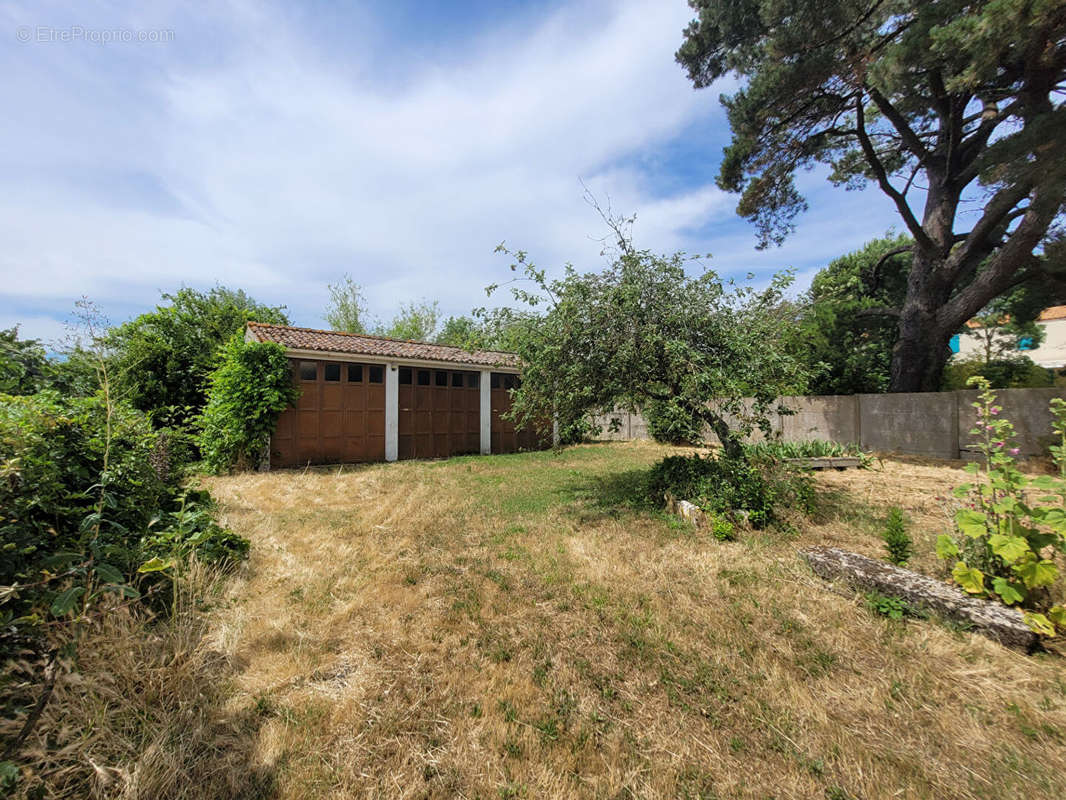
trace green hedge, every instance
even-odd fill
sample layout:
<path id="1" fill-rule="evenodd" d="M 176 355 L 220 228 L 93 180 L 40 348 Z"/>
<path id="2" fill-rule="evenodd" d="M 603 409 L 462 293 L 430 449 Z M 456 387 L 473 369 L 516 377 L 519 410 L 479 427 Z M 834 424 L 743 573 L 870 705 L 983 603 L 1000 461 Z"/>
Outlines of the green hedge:
<path id="1" fill-rule="evenodd" d="M 180 483 L 183 470 L 166 455 L 167 433 L 153 430 L 145 414 L 122 405 L 108 407 L 99 396 L 74 398 L 48 391 L 26 396 L 0 395 L 0 588 L 0 651 L 5 650 L 4 636 L 13 630 L 26 631 L 50 614 L 64 617 L 74 606 L 56 599 L 85 596 L 86 586 L 109 584 L 129 597 L 137 596 L 138 569 L 153 556 L 170 563 L 193 554 L 208 562 L 236 562 L 245 556 L 248 541 L 218 526 L 208 493 L 185 490 Z"/>
<path id="2" fill-rule="evenodd" d="M 103 488 L 104 510 L 96 545 L 110 564 L 127 573 L 136 568 L 138 541 L 158 509 L 169 501 L 170 489 L 153 466 L 157 437 L 143 414 L 120 406 L 111 415 L 112 435 L 109 462 L 104 470 L 106 407 L 98 398 L 70 398 L 48 390 L 37 395 L 17 396 L 0 395 L 0 574 L 0 585 L 36 583 L 56 568 L 56 553 L 86 554 L 95 508 Z M 36 592 L 22 593 L 20 605 L 26 605 Z"/>

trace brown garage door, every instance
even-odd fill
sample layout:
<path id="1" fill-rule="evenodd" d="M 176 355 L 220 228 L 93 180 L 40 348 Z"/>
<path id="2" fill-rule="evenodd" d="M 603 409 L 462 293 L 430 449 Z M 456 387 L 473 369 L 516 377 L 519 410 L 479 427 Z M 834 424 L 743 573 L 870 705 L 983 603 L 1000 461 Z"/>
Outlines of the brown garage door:
<path id="1" fill-rule="evenodd" d="M 513 423 L 501 417 L 510 410 L 512 403 L 510 391 L 520 385 L 521 379 L 513 374 L 492 372 L 491 377 L 491 453 L 512 453 L 521 450 L 541 449 L 544 445 L 530 428 L 516 429 Z"/>
<path id="2" fill-rule="evenodd" d="M 271 464 L 278 466 L 289 466 L 319 463 L 335 463 L 383 461 L 385 456 L 385 396 L 384 366 L 342 362 L 301 360 L 293 361 L 294 377 L 301 391 L 297 406 L 282 413 L 272 442 Z"/>
<path id="3" fill-rule="evenodd" d="M 479 373 L 473 372 L 423 369 L 415 367 L 399 367 L 398 455 L 399 459 L 422 458 L 443 458 L 455 455 L 480 452 L 480 436 Z"/>

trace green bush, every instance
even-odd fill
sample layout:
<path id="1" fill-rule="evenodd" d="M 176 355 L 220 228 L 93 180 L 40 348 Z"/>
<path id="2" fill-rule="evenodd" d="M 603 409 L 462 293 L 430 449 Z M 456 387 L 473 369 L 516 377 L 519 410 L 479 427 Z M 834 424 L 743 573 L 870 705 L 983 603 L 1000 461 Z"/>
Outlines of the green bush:
<path id="1" fill-rule="evenodd" d="M 655 441 L 673 445 L 696 444 L 703 441 L 702 422 L 677 405 L 654 399 L 644 406 L 643 413 L 649 432 Z"/>
<path id="2" fill-rule="evenodd" d="M 692 455 L 667 457 L 653 467 L 649 481 L 649 498 L 661 503 L 667 492 L 679 499 L 686 499 L 706 510 L 732 518 L 746 517 L 753 527 L 762 528 L 773 519 L 775 490 L 757 466 L 722 457 Z"/>
<path id="3" fill-rule="evenodd" d="M 214 509 L 206 492 L 187 494 L 179 490 L 179 473 L 166 466 L 165 436 L 152 428 L 145 415 L 122 405 L 109 407 L 101 396 L 72 398 L 50 391 L 21 397 L 0 395 L 0 588 L 0 624 L 25 631 L 48 616 L 63 617 L 105 590 L 136 598 L 135 579 L 145 561 L 159 554 L 184 557 L 192 553 L 208 561 L 243 558 L 248 544 L 214 523 Z"/>
<path id="4" fill-rule="evenodd" d="M 814 513 L 816 500 L 813 482 L 808 472 L 786 468 L 778 464 L 761 464 L 720 456 L 702 456 L 694 454 L 687 456 L 669 456 L 652 467 L 646 483 L 647 502 L 660 507 L 666 494 L 695 503 L 704 510 L 734 522 L 744 520 L 757 529 L 780 520 L 780 509 L 794 508 L 808 514 Z"/>
<path id="5" fill-rule="evenodd" d="M 139 539 L 157 510 L 167 502 L 170 491 L 151 463 L 157 436 L 142 413 L 119 407 L 110 415 L 111 441 L 105 469 L 107 408 L 99 398 L 66 398 L 52 391 L 21 397 L 0 395 L 0 531 L 0 585 L 35 584 L 63 567 L 61 554 L 70 554 L 69 562 L 91 556 L 127 574 L 137 567 Z M 32 606 L 39 595 L 55 592 L 57 585 L 47 581 L 42 587 L 20 590 L 15 608 Z M 99 519 L 95 514 L 102 495 L 103 509 Z"/>
<path id="6" fill-rule="evenodd" d="M 149 561 L 155 559 L 165 562 L 177 562 L 193 556 L 204 563 L 226 567 L 234 566 L 246 557 L 250 546 L 248 540 L 219 525 L 217 521 L 217 505 L 207 491 L 193 489 L 182 493 L 177 502 L 177 507 L 160 515 L 142 540 L 141 558 Z"/>
<path id="7" fill-rule="evenodd" d="M 889 561 L 898 566 L 905 566 L 913 552 L 913 541 L 906 531 L 904 518 L 901 508 L 893 507 L 889 513 L 883 533 L 883 537 Z"/>
<path id="8" fill-rule="evenodd" d="M 778 461 L 797 458 L 856 457 L 860 459 L 862 468 L 869 466 L 870 456 L 861 449 L 860 445 L 853 443 L 844 444 L 826 440 L 812 440 L 800 442 L 770 441 L 744 444 L 744 449 L 750 459 L 758 461 Z"/>
<path id="9" fill-rule="evenodd" d="M 713 538 L 719 541 L 733 541 L 736 537 L 736 529 L 734 524 L 727 518 L 721 515 L 710 514 L 710 530 Z"/>
<path id="10" fill-rule="evenodd" d="M 985 377 L 992 389 L 1013 388 L 1035 388 L 1053 386 L 1053 377 L 1051 371 L 1036 364 L 1024 353 L 1011 356 L 996 358 L 986 362 L 981 355 L 965 360 L 954 360 L 945 368 L 942 380 L 942 388 L 946 391 L 972 388 L 971 379 L 976 376 Z"/>
<path id="11" fill-rule="evenodd" d="M 207 468 L 215 473 L 254 467 L 268 443 L 283 410 L 296 402 L 298 396 L 284 348 L 274 343 L 247 343 L 240 334 L 228 341 L 223 351 L 221 364 L 210 376 L 207 404 L 201 422 L 200 448 Z"/>

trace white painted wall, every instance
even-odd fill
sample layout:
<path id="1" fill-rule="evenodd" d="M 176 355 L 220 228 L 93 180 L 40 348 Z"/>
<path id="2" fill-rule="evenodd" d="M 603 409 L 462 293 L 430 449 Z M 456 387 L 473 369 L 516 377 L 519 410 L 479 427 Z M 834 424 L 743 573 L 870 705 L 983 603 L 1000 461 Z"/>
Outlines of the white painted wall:
<path id="1" fill-rule="evenodd" d="M 1066 318 L 1036 322 L 1044 331 L 1044 340 L 1040 346 L 1032 350 L 1020 351 L 1038 365 L 1047 368 L 1060 368 L 1066 365 Z M 955 359 L 966 359 L 983 353 L 983 342 L 980 337 L 964 332 L 959 338 L 959 353 L 954 356 Z"/>
<path id="2" fill-rule="evenodd" d="M 491 370 L 481 370 L 479 379 L 480 397 L 480 454 L 486 455 L 491 453 Z"/>

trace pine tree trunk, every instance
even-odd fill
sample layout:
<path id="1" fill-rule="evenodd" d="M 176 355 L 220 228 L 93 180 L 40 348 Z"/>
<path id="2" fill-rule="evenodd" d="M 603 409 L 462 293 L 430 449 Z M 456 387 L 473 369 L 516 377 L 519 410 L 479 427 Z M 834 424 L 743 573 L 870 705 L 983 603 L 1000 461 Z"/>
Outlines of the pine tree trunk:
<path id="1" fill-rule="evenodd" d="M 908 282 L 907 296 L 900 313 L 897 341 L 893 349 L 889 392 L 923 392 L 940 390 L 943 371 L 951 355 L 949 341 L 954 331 L 945 329 L 938 313 L 948 300 L 949 290 L 937 284 L 935 268 L 939 265 L 923 253 L 915 253 Z"/>

